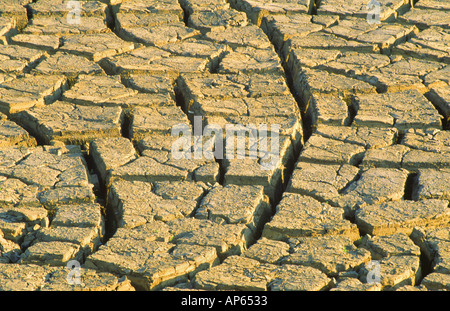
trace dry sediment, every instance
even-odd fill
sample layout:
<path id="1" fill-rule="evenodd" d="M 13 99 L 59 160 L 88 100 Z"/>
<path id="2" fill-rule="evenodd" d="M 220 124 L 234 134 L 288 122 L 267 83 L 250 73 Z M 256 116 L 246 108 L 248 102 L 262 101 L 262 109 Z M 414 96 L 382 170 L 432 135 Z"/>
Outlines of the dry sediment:
<path id="1" fill-rule="evenodd" d="M 0 290 L 174 290 L 179 288 L 199 290 L 301 290 L 312 291 L 449 290 L 450 177 L 449 28 L 450 7 L 444 0 L 410 0 L 381 1 L 379 23 L 364 0 L 342 1 L 157 0 L 79 1 L 79 17 L 62 1 L 0 0 L 0 165 Z M 70 284 L 67 279 L 73 259 L 80 263 L 81 284 Z M 241 150 L 230 143 L 239 128 L 246 133 Z"/>

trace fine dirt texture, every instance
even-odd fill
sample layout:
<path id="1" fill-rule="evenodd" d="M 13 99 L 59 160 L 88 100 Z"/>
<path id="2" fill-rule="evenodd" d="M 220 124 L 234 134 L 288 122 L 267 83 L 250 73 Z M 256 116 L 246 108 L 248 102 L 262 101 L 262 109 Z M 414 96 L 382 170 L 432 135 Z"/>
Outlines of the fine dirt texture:
<path id="1" fill-rule="evenodd" d="M 368 0 L 82 0 L 0 0 L 0 290 L 23 291 L 245 290 L 284 291 L 450 291 L 450 2 L 445 0 L 379 0 L 379 10 L 369 10 Z"/>

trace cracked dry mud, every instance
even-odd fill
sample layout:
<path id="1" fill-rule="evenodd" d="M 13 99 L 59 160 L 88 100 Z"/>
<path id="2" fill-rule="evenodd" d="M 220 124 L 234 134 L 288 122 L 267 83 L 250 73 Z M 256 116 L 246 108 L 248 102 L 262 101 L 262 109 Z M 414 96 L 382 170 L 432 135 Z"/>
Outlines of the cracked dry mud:
<path id="1" fill-rule="evenodd" d="M 78 17 L 64 0 L 0 0 L 0 290 L 22 291 L 101 290 L 238 290 L 375 291 L 450 290 L 450 3 L 445 0 L 380 0 L 380 23 L 370 23 L 366 0 L 211 0 L 82 0 Z M 253 146 L 273 143 L 275 136 L 246 141 L 245 148 L 237 151 L 221 144 L 229 141 L 227 125 L 279 127 L 279 148 L 254 154 Z M 71 284 L 66 277 L 74 270 L 72 259 L 79 263 L 81 284 Z M 183 144 L 171 133 L 175 126 L 190 135 Z M 379 264 L 379 282 L 370 282 L 374 261 Z M 269 155 L 274 160 L 270 169 L 261 169 Z M 202 138 L 203 152 L 198 154 L 198 140 Z"/>

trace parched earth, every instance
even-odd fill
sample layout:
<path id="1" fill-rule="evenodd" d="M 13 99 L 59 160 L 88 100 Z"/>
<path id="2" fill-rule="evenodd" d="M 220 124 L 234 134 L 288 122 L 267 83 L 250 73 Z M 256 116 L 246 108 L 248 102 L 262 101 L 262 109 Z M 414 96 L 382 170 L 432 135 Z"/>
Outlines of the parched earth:
<path id="1" fill-rule="evenodd" d="M 311 291 L 450 290 L 450 1 L 446 0 L 379 0 L 379 10 L 369 7 L 367 0 L 116 0 L 90 1 L 40 0 L 0 0 L 0 113 L 0 290 L 24 291 L 99 290 L 304 290 Z M 231 126 L 259 130 L 257 139 L 246 138 L 243 150 L 230 148 Z"/>

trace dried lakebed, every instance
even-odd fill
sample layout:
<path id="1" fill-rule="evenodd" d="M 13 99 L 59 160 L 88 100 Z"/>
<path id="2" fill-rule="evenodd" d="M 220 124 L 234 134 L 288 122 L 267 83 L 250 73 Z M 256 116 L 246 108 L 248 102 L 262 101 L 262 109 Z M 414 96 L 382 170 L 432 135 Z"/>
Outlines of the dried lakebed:
<path id="1" fill-rule="evenodd" d="M 62 0 L 0 0 L 0 247 L 0 290 L 31 291 L 95 290 L 110 291 L 156 290 L 371 291 L 429 291 L 450 289 L 450 4 L 444 0 L 383 0 L 377 16 L 367 10 L 367 1 L 307 0 L 213 0 L 82 0 L 75 11 Z M 259 131 L 256 139 L 248 133 L 240 150 L 227 135 L 239 126 Z M 191 136 L 181 144 L 173 129 L 180 129 Z M 174 145 L 183 147 L 181 157 L 174 157 Z"/>

